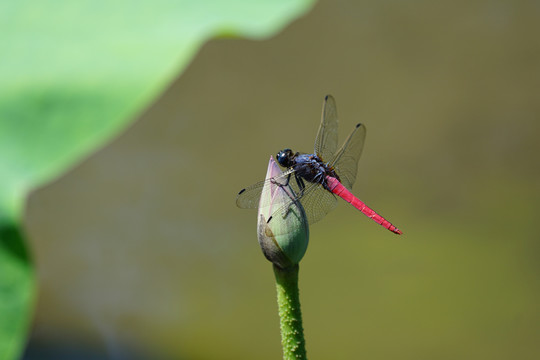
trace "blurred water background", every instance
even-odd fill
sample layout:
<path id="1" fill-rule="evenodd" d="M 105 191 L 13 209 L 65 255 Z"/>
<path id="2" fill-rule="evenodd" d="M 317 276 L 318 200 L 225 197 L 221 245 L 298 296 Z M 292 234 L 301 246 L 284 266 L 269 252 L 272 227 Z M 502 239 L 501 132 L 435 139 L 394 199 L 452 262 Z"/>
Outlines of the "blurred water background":
<path id="1" fill-rule="evenodd" d="M 277 359 L 282 357 L 272 269 L 259 250 L 256 237 L 256 213 L 235 208 L 236 192 L 265 176 L 268 156 L 285 147 L 308 152 L 312 150 L 324 95 L 331 93 L 336 98 L 340 120 L 340 135 L 343 140 L 358 121 L 366 124 L 368 132 L 354 193 L 405 232 L 400 238 L 383 229 L 344 203 L 311 229 L 310 245 L 301 266 L 300 283 L 308 357 L 314 359 L 540 359 L 540 245 L 538 231 L 540 205 L 540 20 L 540 3 L 527 1 L 320 1 L 312 12 L 269 41 L 218 39 L 207 43 L 186 71 L 123 135 L 52 184 L 31 194 L 26 225 L 38 265 L 40 293 L 33 333 L 25 359 Z"/>

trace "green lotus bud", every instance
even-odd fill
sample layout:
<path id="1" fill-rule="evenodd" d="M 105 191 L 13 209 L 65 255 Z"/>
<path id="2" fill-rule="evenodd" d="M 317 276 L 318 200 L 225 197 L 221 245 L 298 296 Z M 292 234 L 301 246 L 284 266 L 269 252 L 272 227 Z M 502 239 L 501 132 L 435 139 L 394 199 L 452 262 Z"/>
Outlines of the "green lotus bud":
<path id="1" fill-rule="evenodd" d="M 283 173 L 271 156 L 265 182 L 260 198 L 258 212 L 258 240 L 265 257 L 277 266 L 284 269 L 296 265 L 303 257 L 307 249 L 309 238 L 309 232 L 308 223 L 304 209 L 299 201 L 294 200 L 294 192 L 288 184 L 286 177 L 278 178 L 277 182 L 272 180 Z"/>

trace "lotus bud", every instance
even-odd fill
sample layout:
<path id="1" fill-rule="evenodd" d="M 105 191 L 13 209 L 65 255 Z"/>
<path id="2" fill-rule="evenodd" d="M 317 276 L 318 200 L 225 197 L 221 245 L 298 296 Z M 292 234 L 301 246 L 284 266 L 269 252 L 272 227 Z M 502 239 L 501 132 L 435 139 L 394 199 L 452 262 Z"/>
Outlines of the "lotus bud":
<path id="1" fill-rule="evenodd" d="M 300 202 L 294 199 L 294 192 L 287 182 L 287 178 L 278 178 L 279 183 L 268 181 L 283 173 L 272 157 L 270 157 L 266 178 L 266 182 L 262 190 L 258 211 L 258 240 L 264 255 L 267 259 L 280 268 L 285 269 L 298 264 L 303 257 L 307 249 L 309 238 L 309 231 L 307 218 L 304 210 Z"/>

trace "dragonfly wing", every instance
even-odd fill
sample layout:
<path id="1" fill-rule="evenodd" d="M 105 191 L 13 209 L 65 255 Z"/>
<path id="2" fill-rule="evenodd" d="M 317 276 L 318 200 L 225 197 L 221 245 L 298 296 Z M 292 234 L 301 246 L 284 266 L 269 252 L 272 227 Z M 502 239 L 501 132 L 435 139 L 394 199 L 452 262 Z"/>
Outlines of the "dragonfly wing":
<path id="1" fill-rule="evenodd" d="M 241 190 L 238 194 L 236 199 L 236 203 L 239 208 L 252 209 L 258 208 L 259 204 L 260 196 L 262 192 L 263 187 L 269 182 L 276 184 L 286 185 L 288 183 L 292 186 L 295 191 L 298 189 L 294 185 L 294 170 L 290 169 L 283 173 L 270 179 L 268 179 L 261 181 Z M 290 181 L 288 180 L 290 175 Z"/>
<path id="2" fill-rule="evenodd" d="M 291 198 L 291 201 L 300 200 L 306 214 L 309 224 L 312 224 L 322 219 L 325 215 L 336 207 L 337 203 L 337 197 L 325 189 L 319 184 L 309 184 L 302 193 L 292 173 L 288 185 L 292 190 L 291 194 L 296 198 Z M 237 206 L 241 208 L 258 208 L 260 196 L 263 188 L 267 182 L 272 181 L 282 184 L 287 184 L 288 175 L 283 175 L 254 184 L 240 191 L 237 197 Z M 285 203 L 273 211 L 272 217 L 282 216 L 285 217 L 289 212 L 290 203 Z"/>
<path id="3" fill-rule="evenodd" d="M 259 203 L 260 196 L 263 188 L 266 181 L 261 181 L 241 190 L 238 194 L 236 199 L 236 203 L 239 208 L 252 209 L 257 208 Z"/>
<path id="4" fill-rule="evenodd" d="M 344 143 L 330 163 L 334 168 L 340 178 L 341 182 L 346 188 L 351 189 L 356 179 L 358 166 L 358 162 L 362 152 L 365 140 L 366 132 L 366 127 L 362 124 L 357 124 L 355 128 Z"/>
<path id="5" fill-rule="evenodd" d="M 338 125 L 337 110 L 335 100 L 331 95 L 327 95 L 324 100 L 320 126 L 316 138 L 314 152 L 318 155 L 325 161 L 329 161 L 333 158 L 338 146 Z"/>
<path id="6" fill-rule="evenodd" d="M 303 195 L 300 200 L 304 208 L 309 224 L 316 223 L 337 206 L 338 201 L 336 196 L 323 188 L 320 184 L 310 184 L 305 190 Z"/>

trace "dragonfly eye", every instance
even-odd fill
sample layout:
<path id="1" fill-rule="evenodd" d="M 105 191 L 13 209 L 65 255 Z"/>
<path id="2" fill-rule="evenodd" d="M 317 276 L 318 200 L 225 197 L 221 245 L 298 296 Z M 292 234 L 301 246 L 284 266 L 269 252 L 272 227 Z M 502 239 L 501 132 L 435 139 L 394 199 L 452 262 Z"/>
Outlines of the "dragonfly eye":
<path id="1" fill-rule="evenodd" d="M 276 159 L 279 164 L 284 167 L 288 167 L 292 166 L 291 162 L 293 153 L 291 149 L 286 149 L 279 151 L 277 155 L 276 154 Z"/>

